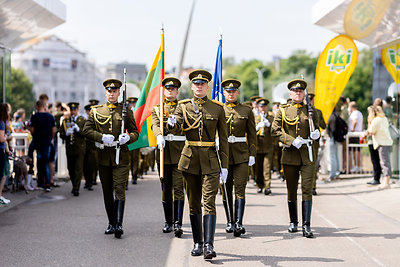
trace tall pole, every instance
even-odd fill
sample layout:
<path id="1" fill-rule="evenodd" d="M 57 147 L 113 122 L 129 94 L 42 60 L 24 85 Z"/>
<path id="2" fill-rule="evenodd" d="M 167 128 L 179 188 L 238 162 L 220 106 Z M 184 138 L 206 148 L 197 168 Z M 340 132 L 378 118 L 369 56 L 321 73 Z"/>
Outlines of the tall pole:
<path id="1" fill-rule="evenodd" d="M 262 97 L 264 96 L 263 89 L 263 74 L 265 70 L 264 68 L 258 69 L 260 68 L 256 68 L 255 70 L 258 76 L 258 82 L 259 96 Z"/>
<path id="2" fill-rule="evenodd" d="M 183 63 L 185 54 L 186 47 L 189 33 L 192 19 L 194 11 L 195 4 L 196 0 L 193 0 L 192 6 L 187 27 L 184 41 L 181 55 L 179 65 L 176 71 L 176 77 L 179 78 L 183 67 Z"/>

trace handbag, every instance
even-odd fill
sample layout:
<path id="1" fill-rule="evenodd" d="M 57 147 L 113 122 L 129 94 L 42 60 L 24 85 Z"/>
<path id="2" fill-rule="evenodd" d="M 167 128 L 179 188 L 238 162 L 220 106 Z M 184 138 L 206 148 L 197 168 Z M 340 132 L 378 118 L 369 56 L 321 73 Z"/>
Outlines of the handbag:
<path id="1" fill-rule="evenodd" d="M 389 131 L 390 135 L 393 140 L 398 140 L 400 136 L 400 134 L 399 129 L 398 129 L 391 123 L 389 123 Z"/>

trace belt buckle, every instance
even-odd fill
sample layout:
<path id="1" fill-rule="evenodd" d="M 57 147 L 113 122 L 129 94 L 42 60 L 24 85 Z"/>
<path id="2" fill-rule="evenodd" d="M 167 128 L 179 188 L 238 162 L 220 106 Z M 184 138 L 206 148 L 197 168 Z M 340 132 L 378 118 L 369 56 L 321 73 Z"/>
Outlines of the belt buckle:
<path id="1" fill-rule="evenodd" d="M 228 138 L 228 142 L 231 143 L 235 143 L 236 139 L 236 137 L 234 136 L 229 136 Z"/>
<path id="2" fill-rule="evenodd" d="M 173 141 L 173 136 L 175 135 L 171 134 L 169 134 L 167 135 L 165 140 L 168 141 Z"/>

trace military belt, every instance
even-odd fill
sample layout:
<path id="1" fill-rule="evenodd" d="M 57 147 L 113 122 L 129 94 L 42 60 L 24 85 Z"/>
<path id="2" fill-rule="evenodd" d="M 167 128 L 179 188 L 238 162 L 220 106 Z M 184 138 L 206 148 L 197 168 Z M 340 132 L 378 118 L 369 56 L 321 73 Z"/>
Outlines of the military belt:
<path id="1" fill-rule="evenodd" d="M 215 146 L 215 142 L 198 141 L 191 141 L 187 140 L 186 139 L 185 144 L 192 146 L 205 147 L 213 147 Z"/>
<path id="2" fill-rule="evenodd" d="M 164 140 L 167 141 L 185 141 L 186 139 L 186 137 L 185 136 L 181 136 L 170 134 L 166 135 L 168 136 L 164 136 Z"/>
<path id="3" fill-rule="evenodd" d="M 117 141 L 114 141 L 110 144 L 95 142 L 95 146 L 100 149 L 104 149 L 106 147 L 116 147 L 118 143 Z"/>
<path id="4" fill-rule="evenodd" d="M 244 137 L 228 136 L 228 143 L 243 143 L 247 142 L 247 138 L 245 137 Z"/>

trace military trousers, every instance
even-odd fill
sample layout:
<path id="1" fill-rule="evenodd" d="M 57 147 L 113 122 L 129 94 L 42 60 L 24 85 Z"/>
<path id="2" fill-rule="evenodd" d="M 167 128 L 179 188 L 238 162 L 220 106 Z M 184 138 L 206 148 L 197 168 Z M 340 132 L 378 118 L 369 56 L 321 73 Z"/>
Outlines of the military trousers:
<path id="1" fill-rule="evenodd" d="M 272 154 L 271 152 L 269 153 L 257 153 L 256 158 L 255 168 L 256 174 L 256 181 L 258 188 L 262 188 L 262 189 L 271 187 L 271 176 L 272 158 Z"/>
<path id="2" fill-rule="evenodd" d="M 184 200 L 184 192 L 183 177 L 182 173 L 178 168 L 178 164 L 164 164 L 164 177 L 160 180 L 162 192 L 162 202 L 171 202 L 174 200 Z M 158 170 L 160 171 L 159 163 L 157 163 Z"/>
<path id="3" fill-rule="evenodd" d="M 216 215 L 216 211 L 215 200 L 218 190 L 220 176 L 219 172 L 212 173 L 208 174 L 191 174 L 183 171 L 184 182 L 189 203 L 190 215 L 201 214 L 202 212 L 201 205 L 203 197 L 204 215 L 210 215 L 208 214 Z"/>
<path id="4" fill-rule="evenodd" d="M 80 188 L 81 180 L 83 175 L 83 171 L 84 153 L 79 153 L 81 154 L 67 155 L 67 166 L 69 174 L 73 189 L 75 190 L 79 190 Z"/>
<path id="5" fill-rule="evenodd" d="M 311 164 L 297 166 L 291 165 L 283 164 L 283 170 L 286 181 L 287 191 L 287 197 L 288 201 L 292 202 L 293 201 L 297 201 L 297 193 L 299 178 L 301 174 L 301 182 L 302 200 L 304 201 L 308 200 L 312 200 L 312 184 L 315 170 L 314 163 L 309 163 Z"/>
<path id="6" fill-rule="evenodd" d="M 229 165 L 228 172 L 228 176 L 226 182 L 226 188 L 229 201 L 230 200 L 232 200 L 232 194 L 234 188 L 235 194 L 235 199 L 245 199 L 245 189 L 247 184 L 248 178 L 248 172 L 249 170 L 248 165 L 248 161 L 243 163 Z M 223 194 L 223 199 L 226 200 L 226 197 L 224 193 L 224 190 L 222 190 Z"/>
<path id="7" fill-rule="evenodd" d="M 129 151 L 130 169 L 132 177 L 132 179 L 133 179 L 137 178 L 138 174 L 139 160 L 139 149 L 136 149 Z"/>
<path id="8" fill-rule="evenodd" d="M 318 156 L 319 145 L 314 148 L 313 146 L 313 157 L 314 173 L 312 185 L 312 188 L 316 188 L 316 181 L 318 178 L 317 174 L 318 172 L 318 167 L 319 163 Z"/>
<path id="9" fill-rule="evenodd" d="M 86 152 L 84 158 L 84 166 L 85 166 L 83 171 L 86 183 L 84 183 L 88 186 L 92 186 L 92 182 L 96 180 L 98 169 L 98 150 L 96 149 L 86 149 Z"/>
<path id="10" fill-rule="evenodd" d="M 102 186 L 104 201 L 105 203 L 109 203 L 115 200 L 125 200 L 125 192 L 126 184 L 128 180 L 129 170 L 129 164 L 124 165 L 120 163 L 119 165 L 115 166 L 109 166 L 99 165 L 99 173 Z"/>

